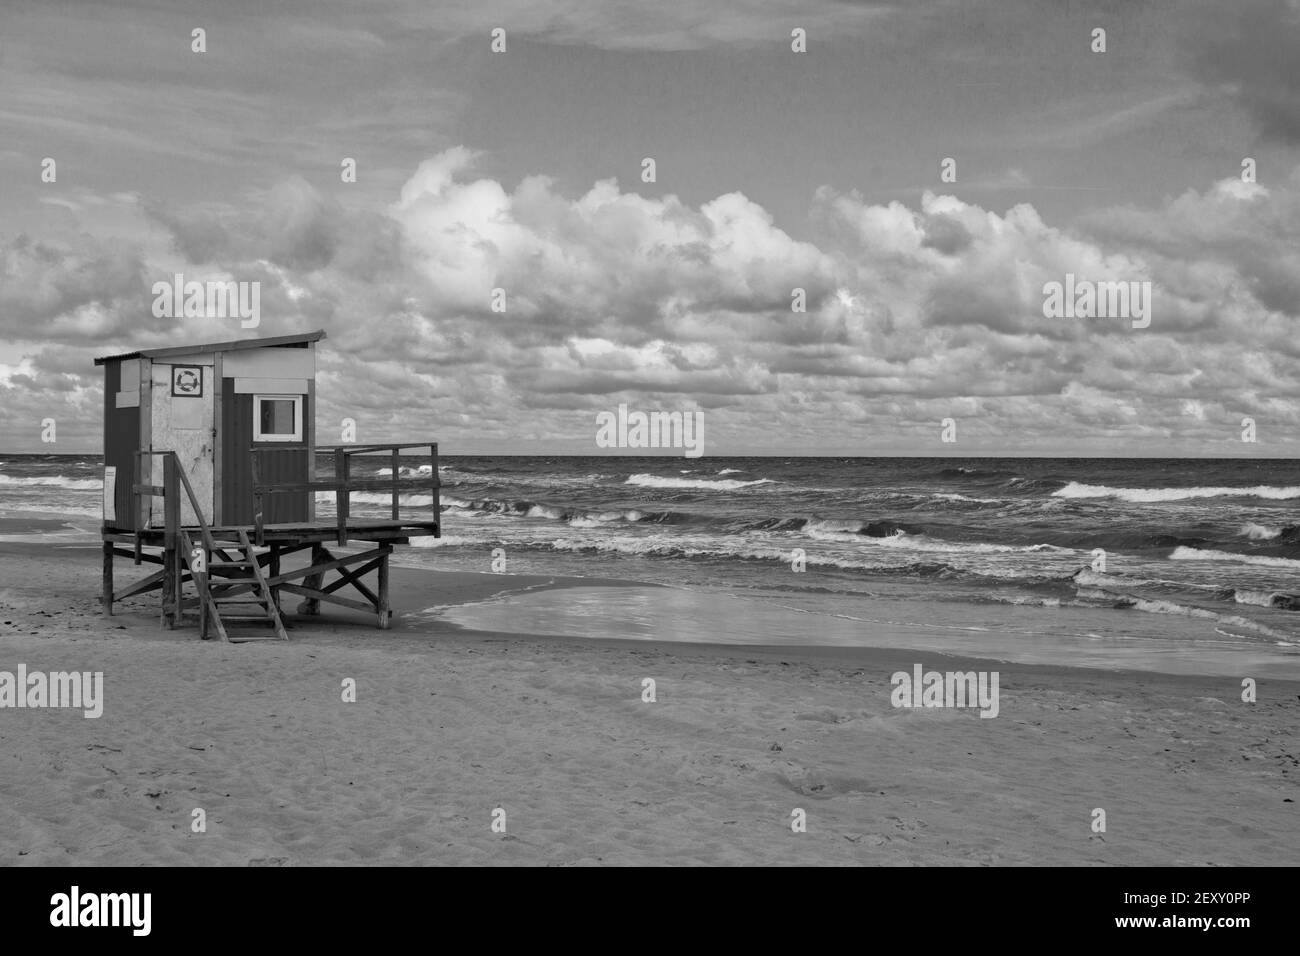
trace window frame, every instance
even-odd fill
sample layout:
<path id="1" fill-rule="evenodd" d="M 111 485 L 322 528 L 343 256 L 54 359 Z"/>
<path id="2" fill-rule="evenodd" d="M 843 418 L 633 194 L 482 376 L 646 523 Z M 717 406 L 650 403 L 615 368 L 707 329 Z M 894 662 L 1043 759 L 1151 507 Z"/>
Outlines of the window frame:
<path id="1" fill-rule="evenodd" d="M 290 443 L 303 441 L 303 408 L 305 395 L 295 394 L 255 393 L 253 397 L 253 442 L 264 443 Z M 290 400 L 294 402 L 294 428 L 292 433 L 263 433 L 261 429 L 261 420 L 260 407 L 263 400 L 282 401 Z"/>

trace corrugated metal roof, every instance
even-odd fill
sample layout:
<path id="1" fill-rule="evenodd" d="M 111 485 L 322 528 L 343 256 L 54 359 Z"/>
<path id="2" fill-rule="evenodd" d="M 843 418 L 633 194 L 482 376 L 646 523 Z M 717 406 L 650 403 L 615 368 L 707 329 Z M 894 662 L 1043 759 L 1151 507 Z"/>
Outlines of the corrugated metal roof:
<path id="1" fill-rule="evenodd" d="M 274 337 L 245 339 L 214 343 L 206 343 L 154 349 L 147 349 L 126 353 L 95 358 L 93 363 L 98 366 L 109 362 L 144 357 L 153 359 L 206 352 L 224 352 L 316 342 L 327 337 L 323 329 L 312 332 Z"/>

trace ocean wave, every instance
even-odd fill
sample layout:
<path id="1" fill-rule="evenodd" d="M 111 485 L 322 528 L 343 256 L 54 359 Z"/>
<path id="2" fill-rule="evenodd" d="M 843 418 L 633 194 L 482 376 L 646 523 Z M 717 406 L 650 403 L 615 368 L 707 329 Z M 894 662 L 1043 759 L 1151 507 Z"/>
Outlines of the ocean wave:
<path id="1" fill-rule="evenodd" d="M 1054 535 L 1054 543 L 1090 552 L 1099 548 L 1108 551 L 1148 551 L 1156 549 L 1170 549 L 1181 546 L 1198 547 L 1207 543 L 1208 539 L 1199 536 L 1164 533 L 1152 533 L 1147 531 L 1126 529 L 1117 531 L 1083 531 L 1059 532 Z"/>
<path id="2" fill-rule="evenodd" d="M 1294 639 L 1295 635 L 1288 632 L 1278 630 L 1254 620 L 1239 616 L 1163 598 L 1150 598 L 1106 588 L 1079 587 L 1078 594 L 1080 598 L 1107 602 L 1114 608 L 1135 610 L 1142 612 L 1207 620 L 1216 624 L 1253 632 L 1259 635 L 1284 640 Z"/>
<path id="3" fill-rule="evenodd" d="M 1000 594 L 981 595 L 981 602 L 1045 608 L 1061 608 L 1065 602 L 1059 597 L 1047 597 L 1019 594 L 1008 595 Z"/>
<path id="4" fill-rule="evenodd" d="M 481 546 L 484 542 L 479 539 L 463 536 L 445 534 L 438 538 L 427 536 L 414 537 L 410 539 L 411 546 L 417 548 L 431 548 L 467 546 Z"/>
<path id="5" fill-rule="evenodd" d="M 1289 610 L 1300 610 L 1300 596 L 1274 591 L 1263 591 L 1247 589 L 1233 589 L 1231 597 L 1236 603 Z"/>
<path id="6" fill-rule="evenodd" d="M 957 466 L 940 469 L 936 474 L 939 478 L 970 478 L 974 477 L 986 480 L 997 478 L 1008 475 L 1007 470 Z"/>
<path id="7" fill-rule="evenodd" d="M 15 510 L 23 514 L 30 513 L 43 515 L 47 514 L 62 517 L 73 516 L 101 521 L 103 516 L 102 506 L 92 507 L 74 504 L 54 506 L 37 503 L 33 504 L 24 502 L 17 506 Z M 9 517 L 8 514 L 0 512 L 0 517 Z"/>
<path id="8" fill-rule="evenodd" d="M 807 518 L 768 518 L 749 525 L 744 529 L 748 531 L 805 532 L 835 533 L 871 537 L 889 537 L 904 533 L 917 534 L 922 533 L 917 526 L 899 524 L 885 519 L 870 521 L 854 519 L 827 519 L 811 517 Z"/>
<path id="9" fill-rule="evenodd" d="M 427 464 L 414 467 L 399 466 L 399 477 L 428 477 L 432 475 L 432 466 Z M 387 467 L 378 469 L 374 474 L 378 477 L 392 476 L 392 468 Z M 439 472 L 443 473 L 452 470 L 452 466 L 443 465 L 439 467 Z"/>
<path id="10" fill-rule="evenodd" d="M 645 557 L 680 559 L 720 559 L 771 562 L 789 566 L 791 559 L 790 550 L 727 544 L 723 542 L 706 542 L 695 539 L 652 537 L 577 538 L 559 538 L 546 542 L 535 542 L 534 547 L 559 551 L 594 554 L 614 553 Z M 856 560 L 852 558 L 811 553 L 806 555 L 807 566 L 877 573 L 934 576 L 959 575 L 962 571 L 944 562 L 905 560 L 899 562 Z"/>
<path id="11" fill-rule="evenodd" d="M 1044 490 L 1048 489 L 1057 490 L 1069 483 L 1061 479 L 1046 477 L 1013 476 L 1005 482 L 1004 486 L 1018 491 L 1035 490 Z"/>
<path id="12" fill-rule="evenodd" d="M 0 474 L 0 486 L 15 486 L 24 487 L 45 486 L 58 487 L 70 490 L 102 490 L 102 479 L 83 479 L 71 478 L 61 475 L 55 476 L 16 477 Z"/>
<path id="13" fill-rule="evenodd" d="M 562 507 L 528 500 L 509 501 L 497 499 L 467 500 L 444 495 L 441 500 L 447 508 L 482 515 L 496 515 L 527 518 L 538 518 L 569 523 L 572 527 L 598 527 L 618 523 L 644 523 L 675 524 L 690 520 L 692 516 L 676 512 L 648 512 L 637 509 L 624 509 L 593 511 Z M 412 496 L 416 498 L 423 497 L 428 504 L 430 496 Z"/>
<path id="14" fill-rule="evenodd" d="M 568 520 L 572 515 L 572 511 L 542 504 L 534 504 L 525 511 L 523 516 L 527 518 L 544 518 L 552 520 Z"/>
<path id="15" fill-rule="evenodd" d="M 998 504 L 1002 503 L 1004 499 L 990 498 L 974 498 L 957 493 L 932 493 L 929 497 L 933 499 L 946 500 L 985 504 L 987 503 Z"/>
<path id="16" fill-rule="evenodd" d="M 1073 575 L 1071 579 L 1076 584 L 1088 587 L 1109 588 L 1140 586 L 1151 583 L 1145 580 L 1137 579 L 1121 578 L 1108 574 L 1094 571 L 1090 568 L 1082 568 Z"/>
<path id="17" fill-rule="evenodd" d="M 1292 528 L 1271 527 L 1248 521 L 1241 529 L 1240 534 L 1245 536 L 1252 540 L 1272 540 L 1294 532 Z"/>
<path id="18" fill-rule="evenodd" d="M 1148 613 L 1167 614 L 1208 620 L 1220 625 L 1252 632 L 1262 636 L 1284 640 L 1292 639 L 1296 636 L 1290 632 L 1279 630 L 1238 615 L 1225 614 L 1208 609 L 1182 604 L 1166 600 L 1135 598 L 1132 606 L 1136 610 Z"/>
<path id="19" fill-rule="evenodd" d="M 597 528 L 621 522 L 628 522 L 632 523 L 641 522 L 646 519 L 646 514 L 636 509 L 632 509 L 624 511 L 617 510 L 594 513 L 585 513 L 574 515 L 568 519 L 569 526 L 583 528 Z"/>
<path id="20" fill-rule="evenodd" d="M 1041 553 L 1047 552 L 1072 553 L 1073 549 L 1059 547 L 1051 544 L 1017 545 L 962 541 L 953 541 L 934 538 L 923 534 L 909 534 L 901 529 L 891 534 L 875 536 L 842 527 L 852 522 L 811 522 L 804 532 L 816 540 L 843 542 L 853 541 L 885 548 L 899 548 L 918 551 L 956 553 L 984 554 Z"/>
<path id="21" fill-rule="evenodd" d="M 1229 561 L 1264 567 L 1300 569 L 1300 560 L 1260 555 L 1243 554 L 1209 549 L 1205 550 L 1183 546 L 1175 549 L 1169 556 L 1169 560 L 1200 561 Z"/>
<path id="22" fill-rule="evenodd" d="M 878 523 L 873 529 L 877 533 L 868 535 L 868 524 L 860 520 L 849 520 L 810 518 L 804 520 L 796 530 L 800 530 L 813 537 L 824 535 L 843 535 L 881 537 L 905 534 L 905 530 L 900 527 Z"/>
<path id="23" fill-rule="evenodd" d="M 362 504 L 390 506 L 392 501 L 392 493 L 376 492 L 352 492 L 349 497 L 350 504 Z M 432 505 L 432 494 L 411 493 L 398 495 L 399 505 L 414 507 Z M 316 492 L 315 496 L 316 504 L 335 504 L 335 492 Z"/>
<path id="24" fill-rule="evenodd" d="M 1244 535 L 1253 540 L 1268 540 L 1280 536 L 1281 532 L 1281 528 L 1272 528 L 1251 522 L 1249 522 L 1241 528 L 1240 534 Z"/>
<path id="25" fill-rule="evenodd" d="M 766 478 L 749 481 L 742 481 L 734 479 L 690 479 L 666 477 L 643 473 L 638 473 L 627 478 L 623 484 L 644 487 L 670 489 L 684 489 L 726 491 L 773 483 L 771 479 Z"/>
<path id="26" fill-rule="evenodd" d="M 1081 499 L 1096 498 L 1114 498 L 1133 503 L 1151 503 L 1220 497 L 1253 497 L 1271 500 L 1286 500 L 1300 498 L 1300 486 L 1283 487 L 1262 485 L 1250 487 L 1127 488 L 1120 488 L 1071 482 L 1053 493 L 1053 497 Z"/>

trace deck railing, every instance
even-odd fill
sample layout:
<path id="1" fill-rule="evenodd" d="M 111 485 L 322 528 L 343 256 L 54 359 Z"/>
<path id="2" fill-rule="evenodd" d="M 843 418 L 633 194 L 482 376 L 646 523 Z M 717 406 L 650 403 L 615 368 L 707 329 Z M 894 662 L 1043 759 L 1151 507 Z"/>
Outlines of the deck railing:
<path id="1" fill-rule="evenodd" d="M 348 538 L 347 524 L 350 516 L 350 494 L 355 491 L 391 491 L 391 516 L 393 521 L 399 521 L 399 494 L 403 491 L 428 491 L 432 498 L 432 522 L 440 524 L 440 482 L 438 472 L 438 447 L 436 442 L 324 446 L 316 450 L 331 452 L 335 457 L 335 475 L 334 479 L 302 482 L 263 482 L 260 477 L 259 454 L 281 450 L 272 445 L 255 445 L 251 449 L 255 541 L 258 546 L 264 545 L 265 511 L 265 497 L 272 494 L 331 491 L 335 493 L 337 536 L 339 545 L 346 545 Z M 368 478 L 352 478 L 351 473 L 352 456 L 385 453 L 390 457 L 392 474 L 388 477 Z M 428 477 L 401 478 L 401 450 L 427 447 L 432 468 Z"/>

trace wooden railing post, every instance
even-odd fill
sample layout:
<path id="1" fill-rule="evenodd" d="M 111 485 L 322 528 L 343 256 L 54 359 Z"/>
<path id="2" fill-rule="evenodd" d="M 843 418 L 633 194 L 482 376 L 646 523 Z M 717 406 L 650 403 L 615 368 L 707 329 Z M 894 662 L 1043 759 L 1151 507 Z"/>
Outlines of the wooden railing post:
<path id="1" fill-rule="evenodd" d="M 174 453 L 168 452 L 163 456 L 164 524 L 164 614 L 169 626 L 174 627 L 178 621 L 180 608 L 181 578 L 178 543 L 180 520 L 180 506 L 177 476 L 177 460 Z"/>
<path id="2" fill-rule="evenodd" d="M 253 488 L 255 544 L 260 547 L 264 545 L 264 497 L 261 489 L 260 478 L 260 461 L 258 449 L 253 449 L 250 453 L 251 476 Z"/>
<path id="3" fill-rule="evenodd" d="M 102 578 L 102 593 L 101 597 L 103 614 L 112 616 L 114 577 L 113 579 L 114 542 L 107 537 L 107 531 L 102 542 L 102 557 L 103 561 Z"/>
<path id="4" fill-rule="evenodd" d="M 177 545 L 177 534 L 180 523 L 179 510 L 180 506 L 178 482 L 176 472 L 177 462 L 174 454 L 169 453 L 164 456 L 164 543 L 166 548 L 175 549 Z"/>
<path id="5" fill-rule="evenodd" d="M 148 520 L 143 516 L 142 497 L 137 486 L 141 484 L 142 464 L 145 452 L 136 451 L 133 462 L 133 475 L 132 494 L 130 499 L 132 510 L 132 526 L 135 530 L 134 555 L 134 564 L 138 567 L 142 562 L 142 549 L 143 533 Z M 152 483 L 152 472 L 150 478 Z"/>
<path id="6" fill-rule="evenodd" d="M 438 524 L 437 532 L 440 537 L 440 483 L 438 449 L 437 443 L 430 443 L 431 468 L 431 489 L 433 518 Z"/>
<path id="7" fill-rule="evenodd" d="M 339 545 L 345 545 L 347 541 L 347 524 L 350 508 L 350 493 L 347 486 L 350 475 L 350 461 L 349 454 L 346 450 L 339 448 L 336 453 L 335 472 L 340 485 L 336 490 L 337 541 Z"/>
<path id="8" fill-rule="evenodd" d="M 398 501 L 399 493 L 399 474 L 400 470 L 399 461 L 399 450 L 395 447 L 391 454 L 393 486 L 392 491 L 391 516 L 394 521 L 399 520 L 399 505 Z"/>

